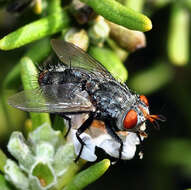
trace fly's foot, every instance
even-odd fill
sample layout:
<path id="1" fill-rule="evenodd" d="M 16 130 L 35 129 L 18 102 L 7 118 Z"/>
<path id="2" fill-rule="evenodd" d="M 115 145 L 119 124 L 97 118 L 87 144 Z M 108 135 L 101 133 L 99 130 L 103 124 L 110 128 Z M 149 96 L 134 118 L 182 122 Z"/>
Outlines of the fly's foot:
<path id="1" fill-rule="evenodd" d="M 85 143 L 83 142 L 81 143 L 80 141 L 81 145 L 80 152 L 79 153 L 74 161 L 75 163 L 79 160 L 82 153 L 83 149 L 85 145 Z"/>
<path id="2" fill-rule="evenodd" d="M 85 144 L 82 139 L 81 139 L 79 135 L 80 135 L 78 131 L 76 134 L 76 136 L 81 145 L 79 153 L 76 158 L 74 162 L 76 163 L 80 158 L 81 155 L 84 147 L 85 145 Z"/>

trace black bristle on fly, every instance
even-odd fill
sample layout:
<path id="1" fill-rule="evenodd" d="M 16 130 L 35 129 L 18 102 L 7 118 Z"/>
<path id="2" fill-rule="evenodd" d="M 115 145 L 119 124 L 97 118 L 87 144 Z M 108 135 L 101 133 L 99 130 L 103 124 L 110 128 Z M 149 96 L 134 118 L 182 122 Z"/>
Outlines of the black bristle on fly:
<path id="1" fill-rule="evenodd" d="M 58 60 L 56 60 L 53 56 L 49 56 L 51 57 L 48 57 L 46 61 L 40 64 L 37 64 L 36 66 L 39 73 L 46 71 L 48 71 L 52 72 L 57 71 L 57 69 L 61 68 L 63 64 Z"/>

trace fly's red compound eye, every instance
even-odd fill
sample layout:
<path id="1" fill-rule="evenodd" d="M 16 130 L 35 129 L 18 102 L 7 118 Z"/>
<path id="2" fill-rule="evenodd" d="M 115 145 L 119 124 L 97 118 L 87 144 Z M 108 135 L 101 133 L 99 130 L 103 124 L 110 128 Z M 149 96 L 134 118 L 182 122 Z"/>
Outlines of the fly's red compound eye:
<path id="1" fill-rule="evenodd" d="M 141 95 L 140 96 L 140 100 L 147 106 L 149 106 L 149 103 L 147 98 L 145 97 L 147 96 Z"/>
<path id="2" fill-rule="evenodd" d="M 131 129 L 136 126 L 137 122 L 137 112 L 133 110 L 130 110 L 126 115 L 124 120 L 123 123 L 125 129 Z"/>

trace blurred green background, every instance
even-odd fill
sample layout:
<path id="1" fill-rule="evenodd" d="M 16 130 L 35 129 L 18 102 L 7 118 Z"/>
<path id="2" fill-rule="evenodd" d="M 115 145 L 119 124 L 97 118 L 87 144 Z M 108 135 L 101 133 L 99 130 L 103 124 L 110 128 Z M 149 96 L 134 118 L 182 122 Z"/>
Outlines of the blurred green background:
<path id="1" fill-rule="evenodd" d="M 100 189 L 128 189 L 159 190 L 163 189 L 170 190 L 179 190 L 191 188 L 191 83 L 191 67 L 190 58 L 191 52 L 189 45 L 191 41 L 190 29 L 190 18 L 191 4 L 189 0 L 185 0 L 183 8 L 179 1 L 145 0 L 142 12 L 152 20 L 153 28 L 151 31 L 145 33 L 147 41 L 146 47 L 135 51 L 129 54 L 125 62 L 125 65 L 128 71 L 128 76 L 127 85 L 140 94 L 144 94 L 148 97 L 150 106 L 151 113 L 164 115 L 168 120 L 164 123 L 160 124 L 161 128 L 159 131 L 155 130 L 149 122 L 147 127 L 149 136 L 144 142 L 143 148 L 144 150 L 144 157 L 142 160 L 138 159 L 138 155 L 133 159 L 129 161 L 123 161 L 113 166 L 106 172 L 102 178 L 87 187 L 88 190 Z M 29 45 L 20 48 L 8 51 L 0 51 L 0 122 L 0 146 L 6 152 L 6 146 L 11 131 L 18 130 L 23 131 L 23 127 L 26 122 L 26 118 L 27 114 L 9 107 L 6 104 L 6 98 L 11 94 L 15 93 L 17 90 L 3 90 L 3 83 L 4 79 L 26 51 Z M 31 9 L 27 7 L 24 11 L 17 13 L 12 13 L 5 11 L 5 7 L 1 6 L 0 13 L 0 39 L 4 36 L 25 24 L 39 17 L 34 15 Z M 15 80 L 19 90 L 23 89 L 19 78 Z M 2 5 L 4 2 L 0 1 Z"/>

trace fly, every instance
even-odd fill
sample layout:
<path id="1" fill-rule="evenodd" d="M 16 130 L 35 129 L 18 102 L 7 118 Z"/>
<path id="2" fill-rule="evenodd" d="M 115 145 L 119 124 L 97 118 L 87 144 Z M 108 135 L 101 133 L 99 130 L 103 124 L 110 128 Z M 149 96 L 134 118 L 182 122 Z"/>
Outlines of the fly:
<path id="1" fill-rule="evenodd" d="M 101 64 L 79 48 L 72 44 L 58 39 L 51 40 L 52 47 L 58 58 L 59 62 L 55 64 L 48 64 L 39 68 L 38 82 L 41 90 L 27 90 L 20 92 L 9 98 L 9 104 L 24 111 L 33 112 L 46 112 L 58 114 L 68 121 L 69 126 L 67 134 L 68 134 L 72 126 L 71 121 L 71 115 L 88 113 L 88 118 L 79 126 L 76 133 L 76 137 L 81 145 L 76 161 L 79 159 L 85 144 L 80 136 L 85 130 L 89 128 L 94 120 L 103 121 L 108 134 L 116 141 L 120 144 L 119 151 L 119 159 L 121 159 L 123 148 L 123 140 L 117 135 L 121 132 L 133 132 L 139 136 L 146 136 L 144 125 L 147 120 L 154 124 L 157 128 L 158 126 L 157 120 L 164 121 L 163 117 L 159 115 L 151 115 L 149 112 L 149 104 L 147 98 L 143 95 L 139 95 L 131 92 L 129 88 L 124 84 L 117 81 Z"/>

